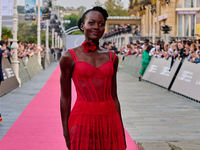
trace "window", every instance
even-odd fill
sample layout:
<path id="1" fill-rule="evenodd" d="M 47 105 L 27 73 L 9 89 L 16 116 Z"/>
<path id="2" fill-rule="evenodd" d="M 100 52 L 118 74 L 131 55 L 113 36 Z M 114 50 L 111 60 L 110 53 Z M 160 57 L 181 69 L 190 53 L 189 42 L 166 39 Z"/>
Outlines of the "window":
<path id="1" fill-rule="evenodd" d="M 183 0 L 178 0 L 177 3 L 177 8 L 183 8 Z"/>
<path id="2" fill-rule="evenodd" d="M 185 27 L 185 36 L 189 36 L 189 15 L 185 15 L 185 23 L 184 21 Z"/>
<path id="3" fill-rule="evenodd" d="M 196 0 L 196 7 L 200 7 L 200 0 Z"/>
<path id="4" fill-rule="evenodd" d="M 195 5 L 195 0 L 187 0 L 183 1 L 185 2 L 184 8 L 193 8 Z"/>
<path id="5" fill-rule="evenodd" d="M 195 32 L 195 15 L 191 15 L 191 36 L 194 36 Z"/>
<path id="6" fill-rule="evenodd" d="M 183 15 L 178 15 L 178 23 L 179 21 L 178 25 L 179 23 L 178 28 L 178 36 L 183 36 L 182 31 L 183 27 L 182 23 L 183 25 Z"/>

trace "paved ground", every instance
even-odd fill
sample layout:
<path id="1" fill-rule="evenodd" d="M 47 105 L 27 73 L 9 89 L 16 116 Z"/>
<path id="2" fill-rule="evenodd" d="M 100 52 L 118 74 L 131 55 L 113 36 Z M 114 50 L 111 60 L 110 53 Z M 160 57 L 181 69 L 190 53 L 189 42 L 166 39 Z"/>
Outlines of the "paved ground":
<path id="1" fill-rule="evenodd" d="M 127 130 L 131 136 L 136 142 L 139 146 L 141 150 L 200 150 L 200 104 L 192 101 L 188 99 L 177 95 L 164 89 L 152 84 L 143 81 L 139 83 L 138 79 L 131 76 L 118 71 L 118 93 L 121 105 L 123 119 L 124 125 Z M 2 138 L 12 125 L 24 109 L 29 103 L 33 98 L 40 90 L 46 82 L 58 64 L 58 62 L 56 62 L 44 70 L 42 71 L 31 80 L 25 84 L 21 87 L 1 98 L 3 122 L 0 123 L 0 139 Z"/>
<path id="2" fill-rule="evenodd" d="M 144 147 L 145 150 L 168 150 L 180 148 L 184 150 L 200 150 L 200 104 L 178 95 L 174 93 L 170 92 L 165 89 L 144 81 L 139 82 L 137 78 L 131 76 L 120 72 L 118 75 L 118 93 L 121 104 L 124 125 L 127 130 L 133 139 L 137 142 Z"/>
<path id="3" fill-rule="evenodd" d="M 44 70 L 43 70 L 34 77 L 29 81 L 23 85 L 19 88 L 4 96 L 0 98 L 0 101 L 1 107 L 0 107 L 3 119 L 3 122 L 0 122 L 0 141 L 2 138 L 10 128 L 19 116 L 29 103 L 37 94 L 42 88 L 45 84 L 48 79 L 58 65 L 58 62 L 55 62 L 52 64 Z"/>

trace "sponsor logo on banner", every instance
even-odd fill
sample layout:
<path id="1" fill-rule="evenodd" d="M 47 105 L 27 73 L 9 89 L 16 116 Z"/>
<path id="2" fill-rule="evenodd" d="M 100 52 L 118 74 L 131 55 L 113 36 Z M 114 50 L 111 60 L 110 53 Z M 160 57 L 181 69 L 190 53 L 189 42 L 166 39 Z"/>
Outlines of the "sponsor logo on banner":
<path id="1" fill-rule="evenodd" d="M 12 71 L 11 65 L 8 60 L 7 58 L 3 58 L 2 61 L 2 68 L 4 79 L 5 80 L 1 82 L 0 89 L 0 96 L 3 95 L 16 88 L 19 86 L 18 80 L 17 80 L 13 70 Z"/>
<path id="2" fill-rule="evenodd" d="M 10 68 L 6 68 L 3 70 L 4 80 L 5 80 L 15 76 L 15 75 L 12 69 Z"/>
<path id="3" fill-rule="evenodd" d="M 158 66 L 156 65 L 151 65 L 149 69 L 148 68 L 148 72 L 152 73 L 156 73 Z"/>
<path id="4" fill-rule="evenodd" d="M 25 20 L 35 20 L 36 18 L 36 0 L 25 0 Z"/>
<path id="5" fill-rule="evenodd" d="M 160 73 L 160 75 L 169 76 L 170 76 L 171 71 L 170 73 L 169 69 L 171 68 L 167 67 L 163 67 L 163 69 Z"/>
<path id="6" fill-rule="evenodd" d="M 193 77 L 193 74 L 195 73 L 188 71 L 182 70 L 181 76 L 178 77 L 178 80 L 181 80 L 187 82 L 191 82 L 191 81 Z"/>

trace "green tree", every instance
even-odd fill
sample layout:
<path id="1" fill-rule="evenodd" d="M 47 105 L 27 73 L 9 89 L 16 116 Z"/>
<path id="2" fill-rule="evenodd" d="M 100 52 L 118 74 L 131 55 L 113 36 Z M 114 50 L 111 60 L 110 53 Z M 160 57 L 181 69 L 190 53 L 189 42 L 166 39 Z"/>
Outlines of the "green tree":
<path id="1" fill-rule="evenodd" d="M 11 29 L 9 29 L 6 27 L 2 27 L 2 40 L 6 40 L 13 37 Z"/>
<path id="2" fill-rule="evenodd" d="M 79 7 L 75 10 L 79 11 L 80 16 L 81 15 L 86 11 L 86 7 L 82 6 Z"/>
<path id="3" fill-rule="evenodd" d="M 110 17 L 111 16 L 128 16 L 129 14 L 128 15 L 128 10 L 124 9 L 123 4 L 121 1 L 122 0 L 108 0 L 110 1 L 106 1 L 104 5 L 105 5 L 105 9 L 106 9 Z"/>
<path id="4" fill-rule="evenodd" d="M 17 6 L 18 13 L 21 14 L 25 14 L 25 11 L 24 6 Z"/>
<path id="5" fill-rule="evenodd" d="M 72 35 L 82 35 L 84 33 L 81 31 L 75 31 L 70 34 Z"/>
<path id="6" fill-rule="evenodd" d="M 67 20 L 70 20 L 70 23 L 65 26 L 65 28 L 66 30 L 72 27 L 77 26 L 78 20 L 79 20 L 81 16 L 80 15 L 72 14 L 71 15 L 65 16 L 66 21 Z"/>

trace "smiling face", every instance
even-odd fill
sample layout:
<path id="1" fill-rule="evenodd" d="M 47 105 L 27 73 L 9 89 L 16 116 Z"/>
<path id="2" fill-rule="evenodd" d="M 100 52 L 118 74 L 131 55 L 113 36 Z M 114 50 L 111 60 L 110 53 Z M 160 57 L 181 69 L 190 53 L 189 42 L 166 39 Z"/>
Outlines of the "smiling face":
<path id="1" fill-rule="evenodd" d="M 88 41 L 98 42 L 99 39 L 103 36 L 105 29 L 105 21 L 103 16 L 100 12 L 96 11 L 89 11 L 91 12 L 87 13 L 85 18 L 84 23 L 82 26 L 83 32 L 84 30 L 85 39 Z"/>

